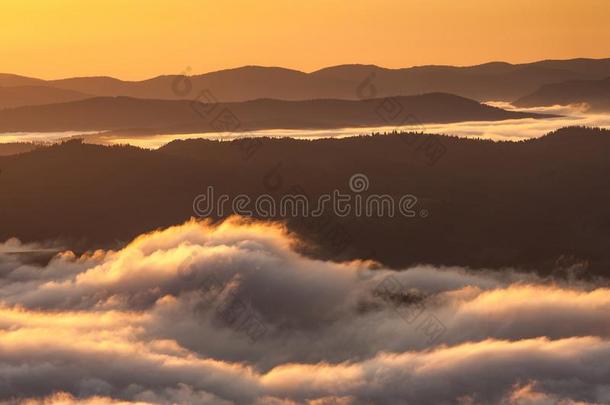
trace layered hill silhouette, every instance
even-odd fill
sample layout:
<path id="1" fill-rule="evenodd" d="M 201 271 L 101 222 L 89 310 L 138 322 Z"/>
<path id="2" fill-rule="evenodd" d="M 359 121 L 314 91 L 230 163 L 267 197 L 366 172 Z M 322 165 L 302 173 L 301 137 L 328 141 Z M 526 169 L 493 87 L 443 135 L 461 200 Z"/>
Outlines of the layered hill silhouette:
<path id="1" fill-rule="evenodd" d="M 462 97 L 440 93 L 433 93 L 417 96 L 405 96 L 388 99 L 350 100 L 328 100 L 288 101 L 265 99 L 236 103 L 204 103 L 182 100 L 153 100 L 122 97 L 101 97 L 72 102 L 0 110 L 0 132 L 21 131 L 67 131 L 116 130 L 157 133 L 166 132 L 206 132 L 288 128 L 326 128 L 372 126 L 393 126 L 431 122 L 451 122 L 475 120 L 489 121 L 522 118 L 542 118 L 544 115 L 508 111 L 482 104 Z"/>
<path id="2" fill-rule="evenodd" d="M 17 142 L 14 143 L 0 143 L 0 156 L 7 156 L 27 152 L 34 150 L 38 148 L 43 145 L 31 143 Z"/>
<path id="3" fill-rule="evenodd" d="M 571 80 L 597 80 L 610 76 L 610 59 L 574 59 L 570 60 L 550 60 L 521 64 L 498 62 L 466 67 L 442 66 L 423 66 L 399 69 L 388 69 L 370 65 L 344 65 L 331 67 L 308 73 L 295 70 L 273 67 L 248 66 L 192 76 L 176 75 L 161 76 L 143 81 L 125 81 L 108 77 L 86 77 L 47 81 L 5 74 L 0 76 L 0 86 L 48 86 L 98 96 L 124 96 L 138 98 L 165 99 L 192 99 L 203 89 L 209 89 L 219 101 L 226 102 L 246 101 L 262 98 L 289 100 L 329 99 L 358 99 L 440 92 L 450 93 L 481 101 L 512 101 L 535 91 L 544 85 Z"/>
<path id="4" fill-rule="evenodd" d="M 566 128 L 539 139 L 517 142 L 497 142 L 421 134 L 402 134 L 308 141 L 291 139 L 245 139 L 229 142 L 199 140 L 175 141 L 154 152 L 133 147 L 104 147 L 75 141 L 0 158 L 0 240 L 15 236 L 27 241 L 48 239 L 61 240 L 68 248 L 83 249 L 109 246 L 155 228 L 179 223 L 193 216 L 193 199 L 213 185 L 216 194 L 245 194 L 254 199 L 265 193 L 278 198 L 286 194 L 303 193 L 313 200 L 336 189 L 349 194 L 348 181 L 356 173 L 367 175 L 370 187 L 361 195 L 386 194 L 396 198 L 409 193 L 417 197 L 416 217 L 339 217 L 328 213 L 319 218 L 301 217 L 286 219 L 289 227 L 311 243 L 303 251 L 314 256 L 335 259 L 372 258 L 397 268 L 419 263 L 487 268 L 520 267 L 543 271 L 579 269 L 591 274 L 607 274 L 610 268 L 607 253 L 610 243 L 610 177 L 610 131 L 586 128 Z"/>
<path id="5" fill-rule="evenodd" d="M 531 107 L 543 105 L 560 105 L 579 104 L 584 103 L 588 105 L 591 111 L 610 111 L 610 77 L 600 80 L 576 80 L 553 84 L 545 85 L 535 92 L 519 99 L 512 104 L 519 107 Z"/>
<path id="6" fill-rule="evenodd" d="M 86 99 L 92 96 L 81 92 L 45 86 L 15 86 L 13 87 L 0 87 L 0 109 L 32 105 L 40 105 L 67 102 Z"/>

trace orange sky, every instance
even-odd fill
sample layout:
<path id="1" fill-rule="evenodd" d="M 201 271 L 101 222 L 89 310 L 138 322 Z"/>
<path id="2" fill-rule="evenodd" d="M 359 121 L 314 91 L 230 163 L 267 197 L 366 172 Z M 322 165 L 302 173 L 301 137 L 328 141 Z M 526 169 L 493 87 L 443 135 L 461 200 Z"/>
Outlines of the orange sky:
<path id="1" fill-rule="evenodd" d="M 108 75 L 126 79 L 142 79 L 161 74 L 181 73 L 188 65 L 197 73 L 250 64 L 288 67 L 307 71 L 343 63 L 371 63 L 388 67 L 402 67 L 425 64 L 445 64 L 466 65 L 495 60 L 522 62 L 549 58 L 610 57 L 610 0 L 306 0 L 0 0 L 0 72 L 14 73 L 45 78 L 93 75 Z"/>

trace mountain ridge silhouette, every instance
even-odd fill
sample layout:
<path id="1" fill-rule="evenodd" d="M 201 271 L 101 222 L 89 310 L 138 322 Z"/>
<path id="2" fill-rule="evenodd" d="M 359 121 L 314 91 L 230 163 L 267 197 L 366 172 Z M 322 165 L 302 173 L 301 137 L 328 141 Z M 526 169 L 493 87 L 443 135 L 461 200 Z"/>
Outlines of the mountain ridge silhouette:
<path id="1" fill-rule="evenodd" d="M 592 80 L 610 76 L 610 59 L 577 58 L 565 60 L 544 60 L 530 63 L 512 64 L 505 62 L 492 62 L 469 66 L 430 65 L 391 69 L 370 65 L 347 64 L 322 68 L 308 73 L 297 70 L 278 67 L 245 66 L 189 76 L 173 75 L 162 75 L 140 81 L 126 81 L 105 76 L 68 78 L 56 80 L 43 80 L 8 74 L 0 74 L 0 86 L 31 84 L 43 85 L 81 92 L 97 96 L 127 96 L 139 98 L 170 99 L 189 98 L 172 90 L 172 82 L 178 78 L 189 79 L 194 91 L 209 89 L 223 102 L 246 101 L 261 98 L 272 98 L 288 100 L 299 100 L 325 98 L 358 99 L 357 86 L 375 71 L 378 97 L 406 95 L 434 92 L 446 92 L 481 101 L 512 101 L 531 93 L 543 85 L 570 80 Z"/>
<path id="2" fill-rule="evenodd" d="M 35 132 L 117 130 L 134 133 L 199 132 L 229 132 L 265 129 L 323 129 L 327 128 L 414 125 L 434 122 L 489 121 L 508 119 L 551 117 L 547 115 L 503 110 L 459 96 L 443 93 L 431 93 L 414 96 L 403 96 L 386 99 L 352 100 L 326 99 L 294 101 L 263 99 L 230 103 L 196 103 L 186 100 L 160 100 L 131 98 L 126 96 L 108 97 L 98 97 L 75 101 L 35 106 L 26 106 L 0 110 L 0 132 Z M 233 118 L 233 126 L 223 125 L 222 118 Z"/>
<path id="3" fill-rule="evenodd" d="M 606 112 L 610 111 L 610 76 L 601 80 L 575 80 L 552 84 L 545 85 L 536 91 L 511 103 L 518 107 L 530 107 L 542 105 L 556 105 L 587 104 L 590 110 L 596 112 Z"/>

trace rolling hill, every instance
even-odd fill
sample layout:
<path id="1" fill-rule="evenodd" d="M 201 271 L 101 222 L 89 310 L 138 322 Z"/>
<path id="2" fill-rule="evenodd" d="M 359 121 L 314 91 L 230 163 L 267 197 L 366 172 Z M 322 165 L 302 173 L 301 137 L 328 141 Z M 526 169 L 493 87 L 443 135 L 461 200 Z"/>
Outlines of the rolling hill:
<path id="1" fill-rule="evenodd" d="M 577 80 L 545 85 L 535 92 L 517 100 L 512 104 L 518 107 L 530 107 L 544 105 L 560 105 L 579 104 L 586 103 L 591 111 L 610 111 L 610 77 L 600 80 Z"/>
<path id="2" fill-rule="evenodd" d="M 0 157 L 0 239 L 16 236 L 26 241 L 54 239 L 76 250 L 112 246 L 116 240 L 126 240 L 148 230 L 180 223 L 193 215 L 193 199 L 213 185 L 217 194 L 258 196 L 266 193 L 278 199 L 285 194 L 303 193 L 313 200 L 336 189 L 349 193 L 348 181 L 355 172 L 367 175 L 370 185 L 366 193 L 398 197 L 409 193 L 417 197 L 417 211 L 429 213 L 415 217 L 339 217 L 328 213 L 320 217 L 271 218 L 282 220 L 311 244 L 302 246 L 305 252 L 317 257 L 334 259 L 373 258 L 391 266 L 402 267 L 418 263 L 467 266 L 473 268 L 531 268 L 541 271 L 580 269 L 590 275 L 609 274 L 610 207 L 610 131 L 568 127 L 539 139 L 517 142 L 495 142 L 434 135 L 404 134 L 309 141 L 290 139 L 264 139 L 223 142 L 201 140 L 175 141 L 154 152 L 131 147 L 106 147 L 74 141 L 12 156 Z M 429 144 L 442 144 L 445 152 L 431 165 Z"/>
<path id="3" fill-rule="evenodd" d="M 386 126 L 395 127 L 402 124 L 414 124 L 430 122 L 452 122 L 476 120 L 487 121 L 521 118 L 540 118 L 544 115 L 507 111 L 454 95 L 439 93 L 359 101 L 349 100 L 331 100 L 288 101 L 265 99 L 236 103 L 213 104 L 196 103 L 184 100 L 154 100 L 123 97 L 101 97 L 66 103 L 22 107 L 0 111 L 0 132 L 21 131 L 34 131 L 39 132 L 52 131 L 131 130 L 138 133 L 187 132 L 232 132 L 238 130 L 293 128 L 326 128 L 372 126 Z"/>
<path id="4" fill-rule="evenodd" d="M 186 77 L 179 75 L 161 76 L 141 81 L 125 81 L 108 77 L 88 77 L 46 81 L 11 75 L 0 75 L 0 86 L 42 85 L 70 90 L 98 96 L 121 96 L 158 99 L 194 99 L 200 90 L 209 89 L 220 102 L 235 102 L 266 98 L 289 100 L 301 100 L 335 98 L 352 100 L 357 99 L 440 92 L 450 93 L 481 101 L 511 101 L 535 91 L 543 85 L 572 80 L 597 80 L 610 76 L 610 59 L 574 59 L 570 60 L 549 60 L 520 64 L 497 62 L 465 67 L 445 66 L 424 66 L 396 69 L 390 69 L 369 65 L 343 65 L 326 68 L 309 73 L 276 67 L 247 66 Z"/>
<path id="5" fill-rule="evenodd" d="M 13 87 L 0 87 L 0 109 L 32 105 L 38 105 L 67 102 L 91 98 L 90 95 L 75 91 L 44 86 L 17 86 Z"/>

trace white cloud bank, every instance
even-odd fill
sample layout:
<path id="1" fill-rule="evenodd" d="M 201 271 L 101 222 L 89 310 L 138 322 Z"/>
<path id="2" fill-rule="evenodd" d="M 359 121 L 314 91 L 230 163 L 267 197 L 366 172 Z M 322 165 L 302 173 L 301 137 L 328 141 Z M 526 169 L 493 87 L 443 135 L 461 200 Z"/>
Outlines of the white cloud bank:
<path id="1" fill-rule="evenodd" d="M 233 218 L 217 226 L 194 222 L 141 236 L 120 251 L 97 251 L 78 257 L 69 252 L 60 253 L 44 267 L 19 260 L 19 256 L 6 253 L 20 245 L 13 241 L 0 247 L 0 402 L 34 404 L 120 404 L 124 403 L 201 404 L 549 404 L 607 404 L 610 400 L 610 290 L 598 284 L 571 284 L 516 272 L 476 272 L 455 268 L 416 267 L 399 272 L 381 269 L 366 262 L 337 263 L 312 260 L 293 251 L 298 241 L 279 225 L 255 223 Z"/>
<path id="2" fill-rule="evenodd" d="M 126 144 L 151 149 L 157 149 L 176 139 L 197 139 L 228 140 L 246 137 L 287 137 L 299 139 L 341 138 L 353 136 L 390 132 L 394 130 L 407 131 L 423 131 L 434 134 L 443 134 L 466 138 L 475 138 L 510 141 L 517 141 L 541 137 L 558 129 L 569 126 L 586 126 L 610 129 L 610 113 L 596 113 L 587 111 L 585 105 L 557 106 L 526 108 L 515 108 L 508 102 L 488 102 L 487 104 L 508 110 L 541 113 L 561 116 L 555 118 L 533 119 L 513 119 L 498 121 L 471 121 L 438 124 L 430 123 L 412 126 L 394 126 L 324 129 L 277 129 L 227 133 L 223 132 L 216 132 L 181 134 L 164 134 L 131 136 L 89 132 L 29 133 L 1 134 L 0 143 L 17 142 L 57 142 L 78 135 L 85 135 L 86 142 L 105 145 L 122 145 Z"/>

